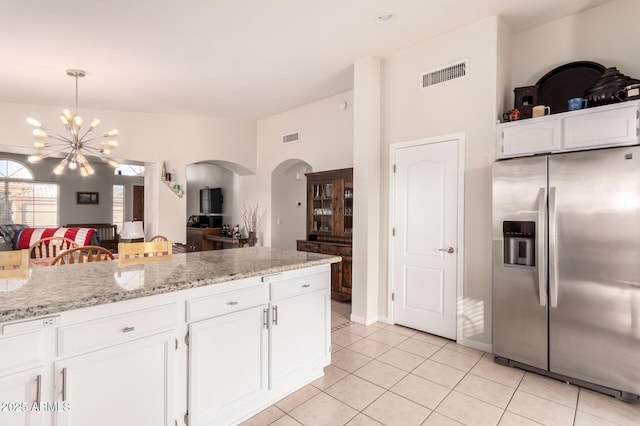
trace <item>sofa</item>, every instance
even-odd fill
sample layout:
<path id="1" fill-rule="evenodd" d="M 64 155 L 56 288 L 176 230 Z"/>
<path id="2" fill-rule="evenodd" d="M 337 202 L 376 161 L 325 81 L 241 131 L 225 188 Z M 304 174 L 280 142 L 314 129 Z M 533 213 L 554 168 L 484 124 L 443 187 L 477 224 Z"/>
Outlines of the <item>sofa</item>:
<path id="1" fill-rule="evenodd" d="M 42 238 L 53 237 L 64 237 L 75 241 L 79 246 L 96 245 L 100 243 L 98 235 L 95 229 L 91 228 L 82 228 L 78 227 L 68 228 L 32 228 L 28 227 L 21 230 L 15 237 L 14 249 L 27 249 L 34 243 Z"/>
<path id="2" fill-rule="evenodd" d="M 23 229 L 28 228 L 28 225 L 20 224 L 2 224 L 0 227 L 0 235 L 3 240 L 0 244 L 0 251 L 13 250 L 15 246 L 16 238 Z"/>
<path id="3" fill-rule="evenodd" d="M 0 227 L 0 235 L 3 241 L 0 244 L 0 251 L 23 249 L 27 248 L 36 241 L 42 238 L 57 236 L 67 237 L 73 240 L 80 246 L 89 245 L 100 245 L 100 240 L 98 231 L 93 228 L 74 227 L 72 228 L 32 228 L 22 224 L 2 224 Z"/>
<path id="4" fill-rule="evenodd" d="M 0 225 L 0 235 L 4 241 L 0 241 L 0 251 L 3 251 L 28 248 L 29 245 L 41 238 L 53 236 L 67 236 L 74 240 L 80 245 L 92 245 L 101 246 L 113 252 L 117 252 L 119 238 L 116 225 L 104 223 L 96 223 L 92 224 L 68 224 L 63 228 L 31 228 L 23 224 L 6 224 Z M 21 232 L 25 229 L 29 229 L 25 233 Z"/>

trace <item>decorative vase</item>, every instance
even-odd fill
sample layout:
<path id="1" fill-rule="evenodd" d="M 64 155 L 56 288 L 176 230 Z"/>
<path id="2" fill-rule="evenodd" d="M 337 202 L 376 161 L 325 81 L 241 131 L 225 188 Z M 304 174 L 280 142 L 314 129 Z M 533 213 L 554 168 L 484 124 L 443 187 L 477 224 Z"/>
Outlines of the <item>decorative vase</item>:
<path id="1" fill-rule="evenodd" d="M 248 234 L 248 240 L 247 242 L 250 247 L 251 247 L 255 246 L 257 238 L 256 240 L 256 237 L 255 232 L 249 231 Z"/>

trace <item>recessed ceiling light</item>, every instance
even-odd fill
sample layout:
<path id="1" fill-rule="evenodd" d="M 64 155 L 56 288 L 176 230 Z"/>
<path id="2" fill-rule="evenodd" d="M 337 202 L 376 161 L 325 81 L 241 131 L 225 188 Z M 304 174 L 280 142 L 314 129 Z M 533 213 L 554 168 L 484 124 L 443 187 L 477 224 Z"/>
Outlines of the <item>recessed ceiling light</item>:
<path id="1" fill-rule="evenodd" d="M 380 24 L 385 24 L 390 22 L 394 19 L 394 15 L 390 13 L 385 14 L 380 15 L 376 18 L 376 22 Z"/>

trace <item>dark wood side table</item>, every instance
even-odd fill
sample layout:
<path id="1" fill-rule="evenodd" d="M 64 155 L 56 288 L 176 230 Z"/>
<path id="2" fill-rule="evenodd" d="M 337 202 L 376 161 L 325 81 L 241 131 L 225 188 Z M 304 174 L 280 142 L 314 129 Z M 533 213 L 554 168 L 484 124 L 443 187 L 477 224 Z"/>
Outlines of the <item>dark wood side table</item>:
<path id="1" fill-rule="evenodd" d="M 214 242 L 218 246 L 213 249 L 223 249 L 223 243 L 227 243 L 238 246 L 241 248 L 248 243 L 248 238 L 240 237 L 242 238 L 237 238 L 225 237 L 214 235 L 205 235 L 203 238 L 206 240 Z"/>

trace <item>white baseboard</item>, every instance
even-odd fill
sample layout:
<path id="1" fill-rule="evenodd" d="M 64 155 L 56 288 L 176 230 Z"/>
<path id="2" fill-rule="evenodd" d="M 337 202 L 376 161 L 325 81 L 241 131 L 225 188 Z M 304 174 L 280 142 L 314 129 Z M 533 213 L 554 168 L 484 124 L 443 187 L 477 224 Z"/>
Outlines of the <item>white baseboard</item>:
<path id="1" fill-rule="evenodd" d="M 350 317 L 350 321 L 360 324 L 368 326 L 374 324 L 374 323 L 379 321 L 383 322 L 387 322 L 385 317 L 384 320 L 380 319 L 381 318 L 377 316 L 365 318 L 351 314 Z"/>
<path id="2" fill-rule="evenodd" d="M 378 317 L 377 321 L 380 322 L 387 324 L 393 324 L 393 323 L 388 317 L 384 316 L 378 316 L 377 319 Z"/>

